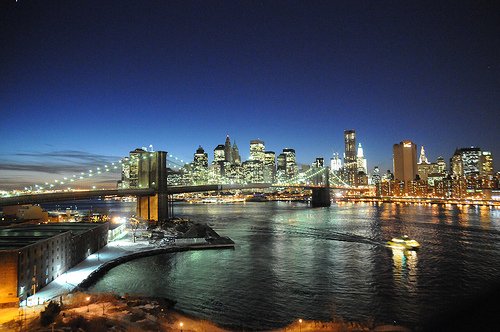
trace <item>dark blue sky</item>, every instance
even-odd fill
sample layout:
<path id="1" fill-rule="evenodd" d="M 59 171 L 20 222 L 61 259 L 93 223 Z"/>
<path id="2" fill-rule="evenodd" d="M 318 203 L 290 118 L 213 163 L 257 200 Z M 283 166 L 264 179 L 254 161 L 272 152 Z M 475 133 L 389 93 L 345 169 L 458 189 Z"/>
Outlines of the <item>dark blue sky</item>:
<path id="1" fill-rule="evenodd" d="M 475 145 L 494 153 L 496 170 L 500 162 L 500 3 L 496 1 L 261 1 L 53 1 L 7 0 L 0 3 L 0 106 L 2 117 L 0 128 L 0 164 L 58 164 L 50 155 L 71 151 L 100 156 L 122 156 L 135 147 L 150 145 L 189 160 L 200 143 L 212 155 L 213 147 L 223 142 L 226 134 L 237 140 L 243 159 L 249 156 L 249 139 L 261 138 L 268 149 L 278 152 L 285 147 L 295 147 L 299 163 L 310 163 L 317 155 L 329 158 L 334 151 L 343 152 L 343 129 L 355 129 L 365 151 L 369 168 L 379 164 L 383 169 L 392 168 L 392 144 L 411 138 L 418 146 L 424 145 L 431 160 L 441 155 L 448 160 L 456 147 Z M 24 160 L 22 154 L 39 155 L 39 159 Z M 8 177 L 6 170 L 0 166 L 3 181 Z"/>

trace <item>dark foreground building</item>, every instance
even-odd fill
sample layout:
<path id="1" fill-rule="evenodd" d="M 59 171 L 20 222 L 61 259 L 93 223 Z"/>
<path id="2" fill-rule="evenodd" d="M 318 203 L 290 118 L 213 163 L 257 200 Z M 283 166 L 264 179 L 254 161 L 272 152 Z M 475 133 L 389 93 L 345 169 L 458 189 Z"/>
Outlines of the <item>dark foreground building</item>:
<path id="1" fill-rule="evenodd" d="M 72 267 L 107 244 L 108 223 L 50 223 L 52 224 L 30 225 L 0 229 L 0 307 L 19 306 L 19 302 L 34 294 L 39 290 Z"/>

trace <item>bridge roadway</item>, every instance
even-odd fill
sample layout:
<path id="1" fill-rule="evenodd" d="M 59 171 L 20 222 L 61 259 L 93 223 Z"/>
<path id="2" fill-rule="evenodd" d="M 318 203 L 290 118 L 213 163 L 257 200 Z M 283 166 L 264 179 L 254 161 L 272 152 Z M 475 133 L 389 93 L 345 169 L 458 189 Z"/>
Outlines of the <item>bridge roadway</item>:
<path id="1" fill-rule="evenodd" d="M 0 207 L 6 206 L 41 203 L 48 203 L 64 201 L 74 201 L 107 196 L 123 197 L 126 196 L 152 196 L 158 192 L 154 189 L 146 188 L 148 189 L 111 189 L 80 191 L 73 191 L 49 193 L 31 194 L 0 198 Z M 237 185 L 206 185 L 184 186 L 168 186 L 166 194 L 190 193 L 194 192 L 217 191 L 244 189 L 265 189 L 272 186 L 268 183 L 261 183 L 257 184 Z"/>
<path id="2" fill-rule="evenodd" d="M 61 201 L 74 201 L 107 196 L 123 197 L 126 196 L 152 196 L 158 192 L 154 189 L 146 188 L 148 189 L 111 189 L 80 191 L 73 191 L 22 195 L 0 198 L 0 207 L 7 206 L 28 204 L 60 202 Z M 200 192 L 249 189 L 267 189 L 271 187 L 280 188 L 294 188 L 311 189 L 320 187 L 322 186 L 302 185 L 291 185 L 263 183 L 255 184 L 232 184 L 222 185 L 218 184 L 210 185 L 174 186 L 167 187 L 167 194 L 174 194 Z M 359 188 L 353 188 L 333 187 L 332 185 L 331 189 L 337 189 L 363 191 L 367 189 Z"/>

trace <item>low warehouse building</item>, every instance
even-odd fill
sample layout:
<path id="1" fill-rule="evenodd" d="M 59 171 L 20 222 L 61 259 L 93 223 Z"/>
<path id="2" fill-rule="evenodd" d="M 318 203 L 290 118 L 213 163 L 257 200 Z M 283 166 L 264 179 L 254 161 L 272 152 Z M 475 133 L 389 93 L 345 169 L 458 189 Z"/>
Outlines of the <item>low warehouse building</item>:
<path id="1" fill-rule="evenodd" d="M 69 269 L 80 262 L 93 253 L 99 250 L 107 244 L 108 223 L 50 223 L 52 224 L 24 225 L 0 229 L 0 307 L 13 306 L 17 305 L 28 297 L 35 294 L 39 290 Z"/>

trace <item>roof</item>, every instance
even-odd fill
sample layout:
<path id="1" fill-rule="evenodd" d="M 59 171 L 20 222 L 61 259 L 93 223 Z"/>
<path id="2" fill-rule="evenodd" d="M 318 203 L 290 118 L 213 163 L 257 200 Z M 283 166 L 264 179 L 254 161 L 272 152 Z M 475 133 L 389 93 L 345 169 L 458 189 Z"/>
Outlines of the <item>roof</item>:
<path id="1" fill-rule="evenodd" d="M 51 223 L 35 225 L 31 224 L 25 224 L 12 227 L 0 228 L 0 250 L 8 250 L 19 249 L 37 242 L 42 241 L 63 233 L 70 232 L 74 235 L 80 235 L 91 229 L 96 228 L 102 225 L 102 223 L 72 223 L 68 222 L 66 223 Z"/>

